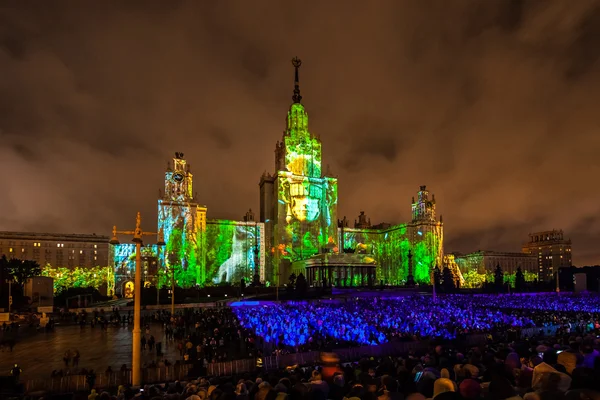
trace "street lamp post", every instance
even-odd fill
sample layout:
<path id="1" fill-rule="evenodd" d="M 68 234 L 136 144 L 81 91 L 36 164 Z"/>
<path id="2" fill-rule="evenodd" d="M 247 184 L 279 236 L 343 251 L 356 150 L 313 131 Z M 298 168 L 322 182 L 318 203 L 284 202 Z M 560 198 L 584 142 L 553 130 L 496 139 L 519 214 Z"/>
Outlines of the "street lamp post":
<path id="1" fill-rule="evenodd" d="M 278 303 L 279 299 L 279 292 L 280 278 L 282 274 L 278 270 L 277 277 L 276 294 L 276 300 Z"/>
<path id="2" fill-rule="evenodd" d="M 436 289 L 436 281 L 435 276 L 437 265 L 436 263 L 434 270 L 433 268 L 431 277 L 432 281 L 432 292 L 433 302 L 435 303 L 437 302 Z"/>
<path id="3" fill-rule="evenodd" d="M 157 232 L 143 232 L 141 228 L 141 216 L 139 211 L 136 217 L 136 226 L 134 231 L 118 231 L 115 225 L 113 228 L 113 236 L 109 243 L 112 245 L 117 245 L 120 243 L 116 234 L 127 235 L 133 235 L 133 242 L 136 243 L 136 263 L 135 272 L 134 295 L 134 324 L 132 341 L 132 386 L 141 386 L 141 293 L 141 248 L 143 241 L 142 239 L 144 235 L 157 235 L 157 246 L 161 247 L 165 245 L 162 228 Z"/>
<path id="4" fill-rule="evenodd" d="M 171 251 L 168 257 L 169 259 L 169 265 L 171 276 L 171 316 L 174 316 L 175 310 L 175 266 L 178 261 L 178 257 L 176 253 L 172 252 Z M 165 259 L 166 261 L 166 257 L 165 255 Z"/>
<path id="5" fill-rule="evenodd" d="M 175 312 L 175 274 L 174 267 L 171 268 L 172 275 L 171 302 L 171 316 L 174 316 Z"/>
<path id="6" fill-rule="evenodd" d="M 157 306 L 160 306 L 160 290 L 159 285 L 158 270 L 157 272 L 156 282 L 157 298 Z"/>
<path id="7" fill-rule="evenodd" d="M 8 286 L 9 284 L 8 291 L 8 311 L 9 315 L 10 315 L 12 303 L 12 294 L 11 289 L 12 291 L 12 286 L 13 280 L 7 280 Z"/>

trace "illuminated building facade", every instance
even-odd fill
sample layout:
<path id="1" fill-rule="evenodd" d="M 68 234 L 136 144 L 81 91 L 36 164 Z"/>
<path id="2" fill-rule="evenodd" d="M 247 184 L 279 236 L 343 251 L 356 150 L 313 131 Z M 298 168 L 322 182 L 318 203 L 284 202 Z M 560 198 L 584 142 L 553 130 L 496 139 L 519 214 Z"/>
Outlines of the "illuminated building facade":
<path id="1" fill-rule="evenodd" d="M 88 268 L 99 266 L 107 266 L 109 262 L 109 238 L 105 236 L 92 234 L 64 234 L 21 232 L 0 232 L 0 256 L 4 255 L 8 258 L 14 258 L 35 261 L 42 266 L 49 264 L 54 267 L 69 268 L 81 267 Z"/>
<path id="2" fill-rule="evenodd" d="M 533 274 L 537 273 L 537 257 L 521 253 L 509 252 L 485 251 L 479 251 L 464 255 L 458 253 L 454 254 L 454 258 L 462 273 L 466 273 L 473 270 L 477 271 L 480 274 L 493 273 L 498 265 L 502 268 L 503 272 L 508 274 L 512 274 L 516 272 L 517 268 L 521 268 L 522 272 L 527 272 Z"/>
<path id="3" fill-rule="evenodd" d="M 158 231 L 162 229 L 166 246 L 160 247 L 151 244 L 142 247 L 142 279 L 145 286 L 170 286 L 174 278 L 177 286 L 184 287 L 201 286 L 225 283 L 239 283 L 243 277 L 249 283 L 257 273 L 264 282 L 264 267 L 265 263 L 264 246 L 265 241 L 264 224 L 255 221 L 251 210 L 246 214 L 242 221 L 207 219 L 207 208 L 199 203 L 193 191 L 193 175 L 183 153 L 177 152 L 171 163 L 166 167 L 164 191 L 160 192 L 158 202 Z M 111 248 L 111 259 L 114 266 L 116 281 L 115 287 L 117 292 L 128 297 L 133 295 L 134 289 L 135 261 L 135 244 L 119 244 Z"/>
<path id="4" fill-rule="evenodd" d="M 532 281 L 537 278 L 537 257 L 523 253 L 509 252 L 487 251 L 480 250 L 469 254 L 453 253 L 454 261 L 458 266 L 464 280 L 463 287 L 468 288 L 474 288 L 479 287 L 485 283 L 494 281 L 494 272 L 497 266 L 500 266 L 504 274 L 506 280 L 513 281 L 518 268 L 520 267 L 526 281 Z"/>
<path id="5" fill-rule="evenodd" d="M 0 257 L 14 258 L 22 260 L 31 260 L 37 262 L 42 268 L 42 275 L 53 278 L 55 293 L 71 287 L 93 287 L 97 289 L 103 294 L 112 294 L 114 289 L 114 276 L 110 261 L 109 237 L 95 234 L 67 234 L 20 232 L 0 232 Z"/>
<path id="6" fill-rule="evenodd" d="M 166 285 L 171 280 L 174 272 L 176 282 L 183 287 L 188 287 L 198 284 L 203 284 L 207 279 L 205 264 L 206 236 L 206 207 L 199 204 L 193 191 L 193 177 L 190 167 L 184 158 L 182 153 L 177 152 L 171 164 L 168 165 L 165 174 L 165 188 L 158 201 L 158 228 L 163 230 L 166 245 L 164 249 L 164 257 L 159 257 L 164 263 L 164 269 L 159 270 L 165 274 L 158 273 L 159 286 Z"/>
<path id="7" fill-rule="evenodd" d="M 322 150 L 320 138 L 309 131 L 307 113 L 301 102 L 298 73 L 301 62 L 294 58 L 295 76 L 295 86 L 282 140 L 275 146 L 275 174 L 263 173 L 260 182 L 260 219 L 265 225 L 267 256 L 266 264 L 271 266 L 266 273 L 266 279 L 272 282 L 281 279 L 287 280 L 288 274 L 303 272 L 301 268 L 321 268 L 325 260 L 334 267 L 332 274 L 324 277 L 330 282 L 343 283 L 350 281 L 393 284 L 405 283 L 408 272 L 408 251 L 412 251 L 413 273 L 416 282 L 430 282 L 430 269 L 442 263 L 443 253 L 443 223 L 435 217 L 435 200 L 422 185 L 416 202 L 413 198 L 411 222 L 394 226 L 387 224 L 372 226 L 370 221 L 362 211 L 353 228 L 349 228 L 346 220 L 337 223 L 337 179 L 322 173 Z M 346 260 L 353 269 L 347 272 L 342 268 L 345 258 L 333 256 L 353 253 L 361 256 Z M 320 280 L 319 275 L 311 272 L 310 282 Z M 372 278 L 373 265 L 376 270 L 376 279 Z M 368 271 L 364 277 L 360 271 Z"/>
<path id="8" fill-rule="evenodd" d="M 337 179 L 324 172 L 322 166 L 322 146 L 320 138 L 309 130 L 307 111 L 301 101 L 298 74 L 301 61 L 294 58 L 295 85 L 282 139 L 275 146 L 275 173 L 264 172 L 260 180 L 260 222 L 255 221 L 251 210 L 241 221 L 207 220 L 207 208 L 199 204 L 193 191 L 193 175 L 182 153 L 177 153 L 165 174 L 165 189 L 158 202 L 158 230 L 163 229 L 166 246 L 161 250 L 152 245 L 144 247 L 144 284 L 169 285 L 173 278 L 179 286 L 218 284 L 225 282 L 237 283 L 243 278 L 249 283 L 257 273 L 260 281 L 275 284 L 287 279 L 293 270 L 306 273 L 310 267 L 314 282 L 326 277 L 330 284 L 373 284 L 377 283 L 400 284 L 405 283 L 408 272 L 408 251 L 412 254 L 413 275 L 417 283 L 430 282 L 430 270 L 443 262 L 443 224 L 435 216 L 435 200 L 423 185 L 412 203 L 412 222 L 393 226 L 386 224 L 372 226 L 363 212 L 353 228 L 338 228 L 337 212 L 338 196 Z M 113 254 L 118 292 L 129 293 L 133 291 L 134 245 L 116 245 Z M 332 275 L 321 276 L 317 270 L 325 263 L 334 266 Z"/>
<path id="9" fill-rule="evenodd" d="M 268 240 L 266 244 L 270 250 L 267 263 L 272 266 L 267 272 L 265 279 L 276 283 L 281 279 L 287 280 L 293 262 L 306 259 L 317 254 L 337 252 L 337 179 L 322 174 L 322 151 L 320 138 L 308 130 L 308 114 L 301 102 L 298 74 L 301 61 L 296 58 L 293 62 L 295 69 L 295 84 L 293 102 L 288 111 L 282 141 L 277 143 L 275 150 L 275 175 L 264 173 L 260 182 L 260 219 L 265 224 Z"/>
<path id="10" fill-rule="evenodd" d="M 522 246 L 523 253 L 535 256 L 537 260 L 537 272 L 540 281 L 551 281 L 559 268 L 568 268 L 572 266 L 571 249 L 571 239 L 565 239 L 562 229 L 547 231 L 532 233 L 529 234 L 529 241 Z"/>
<path id="11" fill-rule="evenodd" d="M 117 293 L 129 298 L 133 297 L 134 290 L 136 252 L 136 247 L 135 243 L 122 243 L 122 244 L 111 246 L 111 257 L 113 264 L 115 279 L 115 288 Z M 163 264 L 159 264 L 158 246 L 154 245 L 144 245 L 141 249 L 142 271 L 142 280 L 144 287 L 156 286 L 159 276 L 166 276 L 165 271 L 158 270 Z"/>
<path id="12" fill-rule="evenodd" d="M 433 195 L 429 199 L 429 193 L 425 186 L 421 186 L 416 200 L 412 200 L 412 222 L 397 225 L 381 224 L 372 227 L 370 221 L 362 211 L 354 223 L 355 228 L 349 228 L 346 218 L 339 222 L 340 241 L 343 242 L 343 251 L 347 253 L 366 254 L 371 256 L 377 264 L 377 281 L 391 285 L 401 285 L 406 283 L 409 275 L 409 250 L 412 256 L 412 275 L 416 283 L 429 283 L 431 279 L 431 270 L 436 266 L 442 268 L 443 261 L 443 222 L 436 219 L 435 207 L 435 199 Z"/>

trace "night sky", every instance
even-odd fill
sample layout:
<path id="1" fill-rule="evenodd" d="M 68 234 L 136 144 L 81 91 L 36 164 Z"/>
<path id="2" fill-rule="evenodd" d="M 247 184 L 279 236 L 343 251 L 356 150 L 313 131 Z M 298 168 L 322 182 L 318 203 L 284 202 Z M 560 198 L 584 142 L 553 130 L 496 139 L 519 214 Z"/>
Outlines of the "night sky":
<path id="1" fill-rule="evenodd" d="M 175 151 L 182 151 L 191 164 L 199 199 L 208 206 L 209 218 L 240 219 L 250 207 L 258 212 L 260 174 L 274 171 L 274 145 L 281 137 L 293 89 L 292 56 L 303 60 L 300 76 L 303 101 L 308 111 L 310 131 L 322 137 L 325 162 L 339 179 L 339 216 L 353 220 L 363 209 L 374 223 L 409 221 L 411 198 L 423 183 L 437 196 L 438 212 L 444 215 L 446 251 L 504 250 L 517 252 L 530 231 L 561 228 L 573 239 L 573 262 L 577 265 L 600 263 L 600 113 L 600 1 L 456 1 L 296 1 L 177 1 L 1 1 L 0 10 L 0 230 L 46 231 L 108 234 L 113 224 L 123 229 L 133 229 L 136 211 L 141 210 L 145 229 L 156 229 L 156 200 L 166 164 Z"/>

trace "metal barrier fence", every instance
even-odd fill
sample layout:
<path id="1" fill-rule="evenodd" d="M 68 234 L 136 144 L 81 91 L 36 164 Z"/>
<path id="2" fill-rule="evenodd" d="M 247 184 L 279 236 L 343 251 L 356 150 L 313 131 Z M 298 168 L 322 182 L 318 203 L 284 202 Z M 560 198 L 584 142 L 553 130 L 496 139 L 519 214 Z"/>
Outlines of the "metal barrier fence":
<path id="1" fill-rule="evenodd" d="M 39 391 L 44 391 L 56 393 L 63 393 L 88 389 L 87 375 L 69 375 L 67 376 L 44 379 L 27 380 L 25 383 L 25 389 L 27 393 Z M 161 383 L 167 381 L 186 379 L 192 364 L 176 364 L 168 367 L 152 368 L 147 368 L 142 370 L 142 382 L 147 383 Z M 131 384 L 131 370 L 126 371 L 118 371 L 108 374 L 102 373 L 98 373 L 95 378 L 94 387 L 99 389 L 124 385 Z"/>
<path id="2" fill-rule="evenodd" d="M 395 356 L 411 352 L 428 350 L 430 341 L 412 341 L 408 342 L 390 342 L 378 345 L 333 350 L 341 361 L 355 361 L 365 357 L 372 357 Z M 87 389 L 87 375 L 72 375 L 63 377 L 39 380 L 27 380 L 26 385 L 26 392 L 30 393 L 35 391 L 66 392 Z M 268 356 L 263 358 L 263 367 L 267 370 L 273 370 L 294 365 L 305 365 L 319 362 L 321 352 L 317 351 L 286 354 L 278 356 Z M 147 383 L 159 383 L 176 380 L 185 380 L 193 364 L 177 364 L 168 367 L 156 368 L 147 368 L 142 371 L 142 382 Z M 256 358 L 208 364 L 207 369 L 207 376 L 228 376 L 251 372 L 256 370 Z M 118 371 L 111 374 L 97 374 L 94 387 L 98 388 L 113 387 L 131 383 L 131 371 L 122 372 Z M 477 346 L 486 343 L 487 334 L 471 334 L 459 341 L 463 346 Z M 520 334 L 527 335 L 538 334 L 540 330 L 544 330 L 548 334 L 556 331 L 557 326 L 525 328 Z"/>
<path id="3" fill-rule="evenodd" d="M 363 357 L 380 357 L 390 355 L 397 355 L 413 351 L 426 350 L 429 346 L 429 341 L 419 341 L 417 342 L 390 342 L 375 346 L 367 346 L 334 350 L 341 361 L 355 361 Z M 27 393 L 38 391 L 61 392 L 68 392 L 88 389 L 87 375 L 71 375 L 57 378 L 30 380 L 26 381 L 25 385 Z M 176 380 L 185 380 L 193 364 L 176 364 L 168 367 L 142 369 L 142 382 L 147 383 L 159 383 Z M 263 358 L 263 365 L 266 370 L 272 370 L 294 365 L 303 365 L 316 363 L 320 361 L 320 351 L 286 354 L 279 356 L 269 356 Z M 256 358 L 208 364 L 207 369 L 207 376 L 228 376 L 256 371 Z M 117 371 L 110 374 L 97 374 L 95 380 L 94 387 L 99 389 L 121 385 L 131 384 L 131 371 Z M 470 335 L 464 342 L 469 345 L 477 345 L 485 342 L 485 335 Z"/>
<path id="4" fill-rule="evenodd" d="M 524 336 L 530 337 L 536 335 L 537 335 L 541 332 L 542 332 L 546 335 L 554 335 L 560 326 L 558 325 L 551 325 L 549 326 L 535 327 L 523 329 L 521 331 L 521 337 L 526 337 Z"/>
<path id="5" fill-rule="evenodd" d="M 232 361 L 228 362 L 214 363 L 208 364 L 207 369 L 207 375 L 212 376 L 229 376 L 254 371 L 256 368 L 256 359 L 252 358 L 253 359 L 245 359 Z"/>

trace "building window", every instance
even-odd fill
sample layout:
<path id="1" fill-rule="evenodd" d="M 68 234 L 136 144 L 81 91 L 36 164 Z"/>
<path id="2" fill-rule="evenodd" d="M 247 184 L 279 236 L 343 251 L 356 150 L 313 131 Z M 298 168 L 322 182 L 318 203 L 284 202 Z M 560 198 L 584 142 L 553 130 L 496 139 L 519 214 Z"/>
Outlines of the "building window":
<path id="1" fill-rule="evenodd" d="M 9 253 L 12 253 L 13 252 L 13 248 L 9 248 Z"/>
<path id="2" fill-rule="evenodd" d="M 97 254 L 97 250 L 94 250 L 94 254 Z"/>
<path id="3" fill-rule="evenodd" d="M 83 254 L 83 250 L 81 250 L 80 249 L 79 254 Z"/>
<path id="4" fill-rule="evenodd" d="M 95 250 L 97 247 L 97 245 L 95 243 L 94 246 Z"/>

